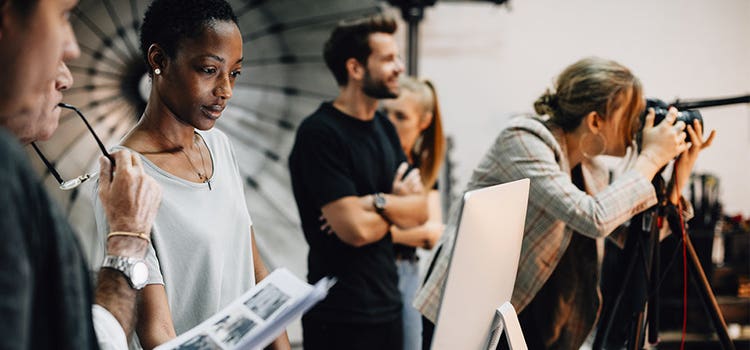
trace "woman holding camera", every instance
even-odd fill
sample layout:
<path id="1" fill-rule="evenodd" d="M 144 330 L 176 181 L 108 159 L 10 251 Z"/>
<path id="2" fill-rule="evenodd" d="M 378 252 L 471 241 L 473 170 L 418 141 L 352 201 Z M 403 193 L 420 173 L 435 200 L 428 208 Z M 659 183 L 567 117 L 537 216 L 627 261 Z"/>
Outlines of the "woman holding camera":
<path id="1" fill-rule="evenodd" d="M 682 121 L 676 122 L 677 110 L 672 108 L 662 122 L 654 126 L 654 112 L 650 109 L 642 129 L 642 146 L 630 169 L 610 183 L 608 169 L 595 158 L 599 155 L 624 156 L 640 126 L 640 115 L 645 105 L 640 81 L 625 67 L 616 62 L 598 58 L 585 58 L 566 68 L 558 78 L 553 91 L 547 90 L 534 104 L 538 116 L 516 118 L 502 131 L 473 174 L 467 191 L 526 178 L 532 179 L 520 261 L 511 302 L 519 313 L 519 320 L 530 349 L 576 349 L 581 346 L 597 320 L 600 302 L 598 286 L 599 276 L 596 239 L 605 237 L 636 214 L 656 204 L 657 199 L 651 180 L 662 167 L 678 156 L 675 166 L 676 185 L 668 199 L 673 205 L 684 206 L 680 194 L 701 149 L 710 146 L 714 132 L 704 142 L 700 123 L 686 126 Z M 439 290 L 446 275 L 449 249 L 442 249 L 432 273 L 415 300 L 415 305 L 429 321 L 434 322 L 439 300 Z M 450 223 L 443 244 L 452 245 L 455 229 Z M 684 142 L 688 133 L 693 143 Z"/>

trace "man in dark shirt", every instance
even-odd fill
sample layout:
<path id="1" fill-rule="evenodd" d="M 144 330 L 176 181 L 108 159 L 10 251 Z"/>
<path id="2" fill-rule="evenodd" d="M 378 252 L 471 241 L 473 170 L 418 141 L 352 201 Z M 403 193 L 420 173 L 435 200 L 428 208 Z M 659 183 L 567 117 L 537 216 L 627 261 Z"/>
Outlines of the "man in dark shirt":
<path id="1" fill-rule="evenodd" d="M 329 274 L 339 279 L 326 298 L 303 318 L 304 349 L 401 349 L 402 343 L 401 306 L 392 240 L 389 230 L 390 224 L 403 228 L 421 225 L 427 218 L 426 196 L 416 171 L 402 179 L 406 166 L 398 166 L 406 160 L 394 128 L 383 114 L 376 112 L 379 99 L 397 97 L 399 88 L 398 76 L 404 70 L 393 34 L 396 29 L 395 20 L 380 15 L 337 26 L 324 47 L 324 57 L 340 88 L 339 96 L 332 102 L 326 102 L 300 125 L 289 161 L 292 184 L 305 236 L 310 248 L 308 259 L 308 281 L 314 282 Z"/>
<path id="2" fill-rule="evenodd" d="M 60 91 L 70 84 L 70 74 L 62 61 L 75 58 L 79 52 L 68 18 L 77 0 L 0 0 L 0 209 L 0 319 L 0 349 L 65 349 L 126 348 L 126 336 L 131 333 L 135 316 L 135 291 L 131 270 L 124 271 L 113 268 L 102 268 L 93 294 L 87 267 L 71 228 L 45 191 L 38 177 L 32 170 L 20 144 L 48 137 L 57 126 L 60 110 L 56 107 L 61 97 Z M 152 223 L 158 209 L 160 191 L 154 180 L 145 175 L 138 159 L 127 152 L 111 154 L 117 165 L 103 160 L 100 181 L 103 185 L 99 192 L 113 231 L 120 231 L 107 240 L 107 253 L 115 260 L 121 259 L 120 267 L 131 266 L 145 255 Z"/>

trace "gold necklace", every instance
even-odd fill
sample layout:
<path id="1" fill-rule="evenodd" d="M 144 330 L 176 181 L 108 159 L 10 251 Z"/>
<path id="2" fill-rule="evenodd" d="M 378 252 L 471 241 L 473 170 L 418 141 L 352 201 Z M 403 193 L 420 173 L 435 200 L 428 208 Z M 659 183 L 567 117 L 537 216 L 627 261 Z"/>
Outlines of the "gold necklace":
<path id="1" fill-rule="evenodd" d="M 196 132 L 194 132 L 194 143 L 198 148 L 199 153 L 201 158 L 201 165 L 203 169 L 203 172 L 200 172 L 194 164 L 183 146 L 177 145 L 168 138 L 159 130 L 157 132 L 174 147 L 172 152 L 179 150 L 185 157 L 193 171 L 195 172 L 198 177 L 199 181 L 208 185 L 209 190 L 212 190 L 212 186 L 211 179 L 207 175 L 206 166 L 203 154 L 198 141 L 200 139 L 208 150 L 207 144 L 203 138 Z"/>
<path id="2" fill-rule="evenodd" d="M 180 150 L 183 154 L 187 160 L 189 164 L 193 170 L 197 175 L 200 181 L 207 184 L 210 191 L 212 188 L 211 183 L 209 178 L 207 175 L 205 160 L 200 147 L 198 140 L 202 140 L 205 146 L 205 142 L 201 136 L 196 132 L 194 132 L 194 143 L 198 148 L 199 154 L 201 158 L 201 165 L 204 172 L 200 172 L 194 164 L 189 156 L 185 150 L 184 147 L 180 147 Z"/>
<path id="3" fill-rule="evenodd" d="M 185 148 L 180 148 L 180 150 L 183 154 L 191 167 L 196 174 L 198 178 L 201 182 L 206 182 L 207 180 L 207 176 L 203 173 L 197 169 L 197 168 L 192 161 L 187 153 L 184 149 Z M 205 163 L 204 165 L 202 161 L 202 165 L 205 173 Z M 203 159 L 201 150 L 199 148 L 199 153 L 201 153 L 201 159 L 202 157 Z"/>

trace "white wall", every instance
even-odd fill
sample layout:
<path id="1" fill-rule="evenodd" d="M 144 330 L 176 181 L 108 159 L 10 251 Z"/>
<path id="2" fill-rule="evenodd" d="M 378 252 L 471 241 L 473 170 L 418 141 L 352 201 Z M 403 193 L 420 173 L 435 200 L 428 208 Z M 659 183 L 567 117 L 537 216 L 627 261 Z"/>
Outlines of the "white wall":
<path id="1" fill-rule="evenodd" d="M 510 115 L 520 112 L 531 112 L 533 102 L 564 67 L 585 56 L 593 55 L 614 59 L 629 67 L 641 78 L 648 96 L 658 97 L 669 102 L 678 97 L 684 99 L 701 99 L 750 94 L 750 0 L 703 1 L 699 0 L 628 1 L 578 0 L 558 1 L 514 0 L 511 10 L 488 3 L 454 3 L 438 2 L 437 6 L 428 9 L 421 27 L 420 75 L 432 79 L 438 88 L 448 134 L 454 136 L 456 147 L 452 155 L 456 163 L 457 191 L 462 189 L 472 170 Z M 696 170 L 717 174 L 722 182 L 722 196 L 726 212 L 750 214 L 750 186 L 747 175 L 750 171 L 750 110 L 746 104 L 702 109 L 707 127 L 719 131 L 715 144 L 699 158 Z"/>

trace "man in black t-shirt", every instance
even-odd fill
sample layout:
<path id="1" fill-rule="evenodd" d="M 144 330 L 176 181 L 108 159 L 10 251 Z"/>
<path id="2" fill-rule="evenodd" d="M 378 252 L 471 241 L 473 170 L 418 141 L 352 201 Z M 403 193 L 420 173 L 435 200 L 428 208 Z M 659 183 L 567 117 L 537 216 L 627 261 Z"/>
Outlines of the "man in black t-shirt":
<path id="1" fill-rule="evenodd" d="M 336 78 L 340 91 L 335 101 L 324 103 L 300 125 L 289 161 L 292 183 L 305 237 L 310 247 L 308 259 L 308 281 L 315 282 L 327 275 L 338 277 L 338 281 L 325 300 L 311 310 L 303 319 L 304 349 L 402 349 L 401 301 L 389 225 L 406 228 L 421 225 L 427 218 L 426 196 L 416 171 L 403 178 L 406 160 L 394 128 L 385 116 L 376 111 L 379 99 L 397 97 L 399 88 L 398 77 L 403 70 L 394 36 L 396 24 L 393 19 L 377 16 L 338 26 L 325 45 L 324 54 L 327 65 Z"/>

